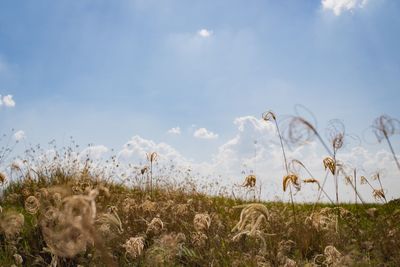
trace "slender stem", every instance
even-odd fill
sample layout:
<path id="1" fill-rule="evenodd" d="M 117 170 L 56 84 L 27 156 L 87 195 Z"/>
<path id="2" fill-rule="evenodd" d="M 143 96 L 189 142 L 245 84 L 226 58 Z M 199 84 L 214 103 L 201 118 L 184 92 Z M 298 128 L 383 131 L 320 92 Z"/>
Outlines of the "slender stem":
<path id="1" fill-rule="evenodd" d="M 387 200 L 383 190 L 383 188 L 380 178 L 379 174 L 377 174 L 377 178 L 379 182 L 381 190 L 383 194 L 383 197 L 385 201 L 386 204 L 387 202 Z"/>
<path id="2" fill-rule="evenodd" d="M 357 191 L 356 187 L 357 183 L 356 177 L 357 179 L 356 169 L 354 169 L 354 183 L 355 187 L 354 185 L 355 197 L 355 204 L 357 204 Z"/>
<path id="3" fill-rule="evenodd" d="M 328 174 L 328 172 L 326 172 L 325 176 L 321 189 L 321 191 L 319 191 L 317 199 L 314 203 L 312 211 L 312 213 L 314 212 L 316 205 L 318 202 L 321 196 L 322 192 L 323 189 L 327 180 Z"/>
<path id="4" fill-rule="evenodd" d="M 287 176 L 289 174 L 288 165 L 285 151 L 281 135 L 280 130 L 278 124 L 276 120 L 275 121 L 274 119 L 275 123 L 278 133 L 281 146 L 284 159 L 285 167 Z"/>
<path id="5" fill-rule="evenodd" d="M 282 138 L 278 124 L 276 119 L 274 119 L 275 123 L 278 133 L 281 146 L 284 159 L 285 167 L 287 176 L 288 174 L 289 176 L 289 171 L 288 166 L 287 159 L 283 143 Z M 290 195 L 291 202 L 293 214 L 294 219 L 295 223 L 296 225 L 297 223 L 295 208 L 293 199 L 292 188 L 291 190 L 291 185 L 289 185 Z"/>
<path id="6" fill-rule="evenodd" d="M 319 134 L 315 129 L 314 132 L 317 137 L 328 153 L 328 154 L 332 156 L 334 153 L 332 153 L 332 152 L 325 143 Z"/>
<path id="7" fill-rule="evenodd" d="M 315 179 L 314 177 L 307 167 L 301 162 L 296 160 L 295 162 L 296 162 L 302 166 L 306 171 L 311 178 L 314 179 Z M 329 196 L 326 192 L 320 185 L 318 182 L 318 184 L 319 194 L 321 189 L 324 194 L 333 205 L 334 203 L 334 202 Z"/>
<path id="8" fill-rule="evenodd" d="M 399 170 L 400 170 L 400 164 L 397 158 L 394 150 L 387 134 L 384 135 L 390 149 L 394 159 Z"/>

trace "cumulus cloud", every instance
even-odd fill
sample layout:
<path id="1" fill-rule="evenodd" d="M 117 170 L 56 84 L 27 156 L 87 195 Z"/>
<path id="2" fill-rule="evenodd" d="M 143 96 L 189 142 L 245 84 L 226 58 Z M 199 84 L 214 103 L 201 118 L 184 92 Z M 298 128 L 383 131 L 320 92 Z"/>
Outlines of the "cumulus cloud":
<path id="1" fill-rule="evenodd" d="M 262 196 L 266 199 L 273 199 L 277 197 L 284 200 L 288 200 L 288 195 L 282 192 L 282 178 L 285 174 L 285 169 L 282 157 L 282 153 L 274 125 L 252 116 L 242 116 L 233 121 L 237 131 L 233 137 L 225 142 L 207 162 L 199 162 L 186 158 L 177 149 L 163 142 L 158 143 L 135 135 L 130 141 L 126 143 L 118 154 L 118 158 L 121 162 L 138 164 L 146 162 L 146 153 L 154 151 L 158 153 L 160 164 L 172 164 L 183 169 L 191 168 L 192 172 L 202 176 L 221 177 L 220 183 L 229 187 L 243 182 L 244 177 L 243 170 L 246 174 L 251 171 L 256 174 L 258 183 L 262 185 Z M 361 147 L 354 147 L 338 152 L 338 159 L 352 168 L 357 168 L 359 174 L 368 176 L 378 170 L 385 170 L 382 174 L 384 187 L 388 189 L 387 193 L 388 199 L 394 198 L 400 189 L 397 181 L 396 168 L 391 155 L 388 151 L 384 150 L 373 152 Z M 322 161 L 326 154 L 319 142 L 315 141 L 309 144 L 286 151 L 288 160 L 295 159 L 301 160 L 311 171 L 315 178 L 319 179 L 322 183 L 326 173 L 324 169 Z M 315 201 L 317 194 L 317 187 L 312 185 L 305 185 L 295 196 L 296 201 Z M 345 184 L 342 176 L 340 180 L 339 193 L 340 201 L 354 201 L 354 193 L 349 185 Z M 369 187 L 358 184 L 357 187 L 366 201 L 374 201 Z M 334 199 L 335 189 L 332 176 L 328 175 L 325 189 Z M 301 178 L 310 178 L 303 170 L 299 172 Z M 380 184 L 374 184 L 377 188 Z M 322 200 L 327 201 L 323 196 Z M 239 190 L 237 186 L 235 190 Z"/>
<path id="2" fill-rule="evenodd" d="M 218 138 L 218 134 L 216 134 L 210 131 L 205 128 L 200 128 L 196 130 L 193 135 L 194 137 L 202 139 L 214 139 Z"/>
<path id="3" fill-rule="evenodd" d="M 198 31 L 197 34 L 197 35 L 201 37 L 206 38 L 210 37 L 213 33 L 214 32 L 206 29 L 202 29 Z"/>
<path id="4" fill-rule="evenodd" d="M 97 160 L 101 159 L 108 151 L 108 149 L 106 146 L 102 145 L 95 145 L 97 146 L 92 146 L 88 147 L 81 151 L 81 152 L 79 155 L 80 160 L 84 160 L 88 159 Z"/>
<path id="5" fill-rule="evenodd" d="M 181 130 L 180 127 L 174 127 L 170 129 L 167 131 L 167 133 L 175 135 L 179 135 L 181 134 Z"/>
<path id="6" fill-rule="evenodd" d="M 24 131 L 20 130 L 14 133 L 14 138 L 17 142 L 22 140 L 26 138 L 26 135 Z"/>
<path id="7" fill-rule="evenodd" d="M 137 162 L 135 163 L 143 162 L 146 158 L 147 153 L 155 152 L 159 155 L 159 159 L 170 161 L 181 164 L 186 164 L 188 161 L 176 150 L 171 146 L 163 142 L 159 143 L 153 142 L 155 141 L 145 139 L 137 135 L 135 135 L 127 142 L 119 152 L 117 156 L 120 161 L 125 163 L 130 162 Z"/>
<path id="8" fill-rule="evenodd" d="M 338 16 L 344 11 L 352 11 L 358 8 L 362 8 L 366 5 L 367 1 L 368 0 L 322 0 L 321 4 L 324 10 L 330 10 L 337 16 Z"/>
<path id="9" fill-rule="evenodd" d="M 0 94 L 0 106 L 3 105 L 7 107 L 14 107 L 16 104 L 14 100 L 12 95 L 7 95 L 2 97 Z"/>

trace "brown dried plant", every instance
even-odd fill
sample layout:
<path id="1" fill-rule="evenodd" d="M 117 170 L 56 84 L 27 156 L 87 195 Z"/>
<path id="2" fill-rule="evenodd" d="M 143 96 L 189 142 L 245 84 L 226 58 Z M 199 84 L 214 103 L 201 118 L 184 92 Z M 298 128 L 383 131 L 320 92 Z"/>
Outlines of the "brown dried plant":
<path id="1" fill-rule="evenodd" d="M 127 240 L 122 246 L 126 250 L 125 254 L 125 258 L 128 255 L 134 259 L 142 255 L 144 248 L 144 238 L 140 236 L 138 237 L 132 237 Z"/>
<path id="2" fill-rule="evenodd" d="M 6 175 L 2 172 L 0 172 L 0 185 L 3 185 L 6 181 L 7 180 Z"/>
<path id="3" fill-rule="evenodd" d="M 276 116 L 272 111 L 267 111 L 262 114 L 262 118 L 267 122 L 272 121 L 274 122 L 277 130 L 283 156 L 286 173 L 286 175 L 283 180 L 285 181 L 285 177 L 290 176 L 288 163 L 283 143 L 283 139 Z M 294 203 L 292 190 L 290 184 L 289 185 L 290 198 L 294 220 L 296 221 L 296 216 Z M 285 185 L 284 184 L 284 189 L 286 189 Z"/>
<path id="4" fill-rule="evenodd" d="M 377 200 L 379 199 L 387 203 L 386 195 L 385 195 L 380 178 L 380 175 L 378 171 L 377 173 L 372 176 L 373 181 L 374 180 L 378 180 L 381 188 L 379 189 L 375 188 L 365 176 L 361 176 L 360 179 L 360 183 L 363 184 L 368 184 L 372 190 L 372 194 L 375 199 Z"/>
<path id="5" fill-rule="evenodd" d="M 290 183 L 292 185 L 293 185 L 296 190 L 300 190 L 301 185 L 300 185 L 298 176 L 295 174 L 290 174 L 285 176 L 284 175 L 283 182 L 283 191 L 285 192 Z"/>
<path id="6" fill-rule="evenodd" d="M 5 237 L 8 239 L 13 239 L 17 237 L 19 235 L 23 228 L 25 220 L 24 216 L 20 213 L 13 211 L 8 211 L 3 213 L 2 212 L 0 219 L 0 231 L 4 233 Z"/>
<path id="7" fill-rule="evenodd" d="M 243 208 L 240 215 L 240 219 L 238 223 L 234 227 L 231 232 L 237 232 L 232 239 L 233 241 L 237 241 L 243 236 L 255 237 L 261 240 L 263 245 L 262 249 L 266 252 L 266 240 L 265 238 L 266 234 L 264 233 L 262 228 L 263 222 L 267 222 L 270 218 L 270 213 L 265 205 L 256 203 L 251 204 L 236 206 L 233 208 Z"/>
<path id="8" fill-rule="evenodd" d="M 303 183 L 310 183 L 317 184 L 318 186 L 318 192 L 319 194 L 324 193 L 324 194 L 333 205 L 333 200 L 331 199 L 327 193 L 323 188 L 318 180 L 314 178 L 313 174 L 310 171 L 300 160 L 294 159 L 291 162 L 291 166 L 293 166 L 293 169 L 296 164 L 302 167 L 307 173 L 311 178 L 305 179 L 303 179 Z"/>
<path id="9" fill-rule="evenodd" d="M 393 148 L 392 144 L 389 137 L 395 134 L 399 134 L 400 130 L 400 121 L 387 115 L 381 115 L 381 116 L 375 119 L 372 126 L 371 127 L 378 141 L 379 142 L 380 142 L 384 139 L 385 139 L 388 145 L 398 169 L 400 170 L 400 163 Z"/>
<path id="10" fill-rule="evenodd" d="M 209 214 L 205 213 L 200 213 L 196 214 L 193 220 L 193 224 L 196 231 L 199 232 L 204 232 L 208 230 L 211 224 L 211 218 Z"/>
<path id="11" fill-rule="evenodd" d="M 246 176 L 245 180 L 242 185 L 243 187 L 247 187 L 251 188 L 255 187 L 256 183 L 256 176 L 252 174 Z"/>
<path id="12" fill-rule="evenodd" d="M 336 162 L 333 158 L 329 157 L 325 157 L 327 158 L 324 158 L 323 163 L 325 170 L 329 169 L 333 176 L 334 174 L 335 176 L 336 170 Z"/>
<path id="13" fill-rule="evenodd" d="M 315 137 L 317 138 L 329 154 L 331 155 L 333 154 L 317 130 L 315 126 L 304 118 L 300 116 L 294 116 L 289 119 L 289 121 L 286 128 L 285 126 L 284 138 L 288 143 L 295 144 L 302 144 L 306 143 L 310 141 Z"/>
<path id="14" fill-rule="evenodd" d="M 158 157 L 158 154 L 155 152 L 151 152 L 146 154 L 147 160 L 149 162 L 150 166 L 150 180 L 148 181 L 148 185 L 150 189 L 151 195 L 153 191 L 153 164 L 157 161 Z M 143 175 L 143 168 L 141 171 Z"/>

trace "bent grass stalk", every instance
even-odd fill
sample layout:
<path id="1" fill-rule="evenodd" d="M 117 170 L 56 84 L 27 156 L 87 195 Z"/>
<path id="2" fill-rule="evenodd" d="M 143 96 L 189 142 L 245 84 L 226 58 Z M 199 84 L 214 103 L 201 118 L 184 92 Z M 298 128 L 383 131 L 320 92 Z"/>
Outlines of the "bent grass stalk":
<path id="1" fill-rule="evenodd" d="M 388 145 L 394 160 L 396 164 L 398 169 L 400 170 L 400 163 L 397 157 L 389 137 L 392 135 L 397 134 L 399 133 L 399 129 L 400 121 L 391 117 L 387 115 L 381 115 L 381 116 L 375 119 L 372 126 L 375 135 L 379 143 L 384 139 L 385 139 Z"/>
<path id="2" fill-rule="evenodd" d="M 334 202 L 329 196 L 325 190 L 321 186 L 318 180 L 316 180 L 312 174 L 306 166 L 300 161 L 296 159 L 292 160 L 292 163 L 296 163 L 300 165 L 308 174 L 313 180 L 315 180 L 318 186 L 318 193 L 324 193 L 324 194 L 333 205 L 334 203 Z M 307 182 L 305 179 L 303 182 Z"/>
<path id="3" fill-rule="evenodd" d="M 282 152 L 284 160 L 284 162 L 286 173 L 286 177 L 290 175 L 289 172 L 288 164 L 286 155 L 284 147 L 281 133 L 279 127 L 276 117 L 276 116 L 272 111 L 268 111 L 262 114 L 262 118 L 266 121 L 270 121 L 273 120 L 275 124 L 278 134 L 280 142 Z M 293 199 L 293 195 L 291 185 L 289 182 L 289 187 L 290 197 L 293 215 L 295 223 L 297 223 L 296 216 L 295 208 Z"/>

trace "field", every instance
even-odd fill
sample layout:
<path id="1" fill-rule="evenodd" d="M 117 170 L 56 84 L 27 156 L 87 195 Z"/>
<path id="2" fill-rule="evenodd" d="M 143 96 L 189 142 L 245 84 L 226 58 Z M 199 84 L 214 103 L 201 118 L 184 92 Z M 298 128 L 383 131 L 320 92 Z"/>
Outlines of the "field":
<path id="1" fill-rule="evenodd" d="M 188 172 L 180 183 L 171 183 L 173 176 L 178 174 L 178 170 L 153 175 L 153 169 L 158 157 L 156 152 L 147 153 L 147 165 L 138 170 L 133 182 L 119 181 L 115 178 L 115 171 L 120 165 L 114 156 L 108 161 L 113 167 L 97 165 L 89 159 L 82 161 L 71 147 L 59 152 L 52 157 L 44 156 L 39 146 L 26 151 L 26 159 L 12 163 L 8 174 L 1 173 L 2 192 L 0 210 L 0 266 L 335 266 L 400 266 L 400 200 L 387 201 L 379 173 L 369 178 L 361 176 L 359 182 L 370 185 L 374 197 L 380 204 L 365 203 L 356 188 L 356 171 L 351 177 L 343 164 L 335 158 L 343 144 L 344 134 L 337 130 L 327 145 L 312 124 L 301 118 L 295 116 L 288 127 L 289 139 L 282 135 L 274 113 L 266 112 L 262 118 L 267 122 L 275 123 L 281 145 L 286 174 L 282 179 L 282 190 L 291 196 L 290 202 L 264 202 L 256 197 L 257 175 L 249 174 L 241 186 L 252 198 L 237 197 L 233 194 L 206 194 L 207 190 L 197 188 L 194 178 Z M 326 173 L 324 182 L 317 180 L 300 160 L 294 159 L 290 163 L 286 157 L 284 142 L 297 141 L 304 136 L 304 129 L 319 139 L 330 155 L 322 160 Z M 336 190 L 336 198 L 328 196 L 323 187 L 328 177 L 338 183 L 340 175 L 352 187 L 359 204 L 341 203 Z M 293 201 L 293 191 L 301 189 L 301 184 L 318 184 L 318 195 L 326 194 L 329 200 L 328 204 L 318 201 L 300 204 Z M 376 127 L 391 147 L 389 128 L 378 125 L 387 117 L 380 117 Z M 306 170 L 309 177 L 303 180 L 295 170 L 294 165 Z M 7 148 L 3 155 L 12 152 Z M 381 188 L 372 186 L 378 183 Z"/>

